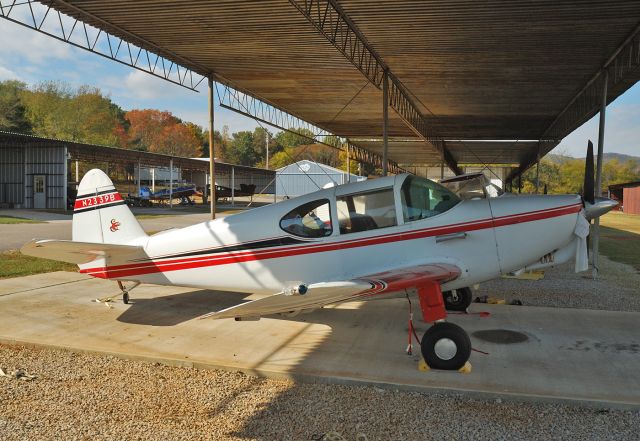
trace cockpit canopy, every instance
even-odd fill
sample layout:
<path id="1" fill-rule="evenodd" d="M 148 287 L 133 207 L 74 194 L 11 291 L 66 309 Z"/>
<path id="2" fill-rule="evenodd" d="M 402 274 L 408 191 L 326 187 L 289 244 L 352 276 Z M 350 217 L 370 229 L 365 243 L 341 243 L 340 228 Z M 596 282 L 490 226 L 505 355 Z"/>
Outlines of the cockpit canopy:
<path id="1" fill-rule="evenodd" d="M 441 185 L 447 188 L 464 200 L 473 199 L 482 199 L 499 197 L 504 193 L 503 190 L 494 184 L 482 173 L 472 173 L 445 179 L 441 181 Z"/>
<path id="2" fill-rule="evenodd" d="M 301 237 L 314 238 L 330 236 L 334 231 L 332 216 L 337 215 L 337 228 L 341 235 L 386 228 L 421 220 L 444 213 L 459 203 L 461 198 L 446 188 L 432 181 L 407 174 L 401 186 L 394 185 L 394 180 L 388 180 L 390 186 L 350 192 L 331 198 L 326 197 L 303 203 L 283 216 L 280 222 L 280 228 L 290 234 Z M 331 208 L 335 204 L 335 213 Z"/>

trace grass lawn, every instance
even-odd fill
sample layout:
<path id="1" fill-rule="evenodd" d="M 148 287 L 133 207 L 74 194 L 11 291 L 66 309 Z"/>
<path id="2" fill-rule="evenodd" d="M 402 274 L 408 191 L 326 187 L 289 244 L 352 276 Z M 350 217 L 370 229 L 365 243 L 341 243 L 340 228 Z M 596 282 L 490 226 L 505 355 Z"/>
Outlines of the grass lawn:
<path id="1" fill-rule="evenodd" d="M 632 265 L 640 272 L 640 216 L 634 215 L 630 215 L 619 212 L 610 212 L 600 218 L 601 230 L 601 234 L 600 249 L 602 253 L 612 260 Z"/>
<path id="2" fill-rule="evenodd" d="M 6 216 L 2 215 L 1 217 L 0 215 L 0 224 L 9 224 L 30 223 L 43 223 L 43 222 L 31 219 L 24 218 L 11 216 Z"/>
<path id="3" fill-rule="evenodd" d="M 0 252 L 0 279 L 18 277 L 42 273 L 58 271 L 66 271 L 77 272 L 78 268 L 77 265 L 45 259 L 38 258 L 24 255 L 16 250 Z"/>

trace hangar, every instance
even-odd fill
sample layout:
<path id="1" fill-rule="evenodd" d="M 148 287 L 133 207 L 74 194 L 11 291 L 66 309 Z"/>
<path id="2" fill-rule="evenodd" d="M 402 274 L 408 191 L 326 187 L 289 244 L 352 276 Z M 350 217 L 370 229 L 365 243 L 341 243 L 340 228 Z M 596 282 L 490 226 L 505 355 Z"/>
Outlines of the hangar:
<path id="1" fill-rule="evenodd" d="M 327 184 L 340 185 L 349 182 L 358 182 L 367 178 L 353 174 L 348 174 L 343 170 L 337 169 L 333 167 L 307 160 L 301 160 L 276 170 L 276 195 L 280 197 L 294 197 L 309 193 L 325 187 Z"/>
<path id="2" fill-rule="evenodd" d="M 181 171 L 183 178 L 203 188 L 208 181 L 209 161 L 110 147 L 3 132 L 0 133 L 0 207 L 19 208 L 66 209 L 67 193 L 70 183 L 77 183 L 78 179 L 77 163 L 88 162 L 108 170 L 110 166 L 130 166 L 129 188 L 131 193 L 135 193 L 140 181 L 145 181 L 136 170 L 151 167 L 171 168 Z M 275 171 L 224 163 L 216 161 L 217 172 L 216 181 L 218 185 L 230 186 L 244 184 L 255 184 L 257 189 L 263 193 L 273 194 L 275 190 Z M 179 180 L 177 175 L 173 180 Z"/>
<path id="3" fill-rule="evenodd" d="M 215 97 L 219 105 L 283 130 L 308 129 L 315 135 L 309 141 L 321 142 L 346 151 L 348 158 L 373 164 L 385 174 L 403 171 L 407 167 L 440 165 L 442 177 L 446 166 L 458 175 L 464 166 L 478 166 L 499 178 L 494 169 L 502 169 L 508 187 L 519 181 L 523 173 L 536 164 L 566 136 L 598 113 L 600 117 L 595 188 L 601 189 L 606 106 L 640 80 L 640 2 L 633 0 L 598 0 L 585 2 L 546 0 L 533 2 L 449 0 L 426 2 L 419 0 L 380 3 L 372 0 L 258 0 L 217 2 L 144 0 L 133 3 L 126 0 L 26 0 L 0 6 L 0 17 L 195 91 L 208 84 L 210 157 L 215 157 L 213 136 Z M 598 228 L 594 230 L 594 257 L 597 253 Z M 211 198 L 211 215 L 215 218 L 215 198 Z M 210 162 L 210 175 L 215 177 L 214 162 Z"/>

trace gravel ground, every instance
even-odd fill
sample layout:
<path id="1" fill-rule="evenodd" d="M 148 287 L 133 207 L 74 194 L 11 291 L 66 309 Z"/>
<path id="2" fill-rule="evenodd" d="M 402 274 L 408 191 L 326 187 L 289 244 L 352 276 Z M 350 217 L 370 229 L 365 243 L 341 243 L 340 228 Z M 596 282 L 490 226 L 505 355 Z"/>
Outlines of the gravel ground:
<path id="1" fill-rule="evenodd" d="M 511 279 L 498 279 L 482 284 L 479 289 L 474 291 L 474 297 L 485 295 L 511 301 L 516 299 L 521 300 L 524 305 L 577 308 L 620 311 L 640 311 L 640 274 L 631 266 L 615 262 L 601 255 L 600 260 L 600 271 L 598 279 L 594 281 L 591 276 L 591 271 L 575 274 L 573 270 L 573 262 L 545 271 L 545 278 L 539 281 L 534 281 Z"/>
<path id="2" fill-rule="evenodd" d="M 48 439 L 93 440 L 103 439 L 160 440 L 312 440 L 329 431 L 338 431 L 347 440 L 355 440 L 358 433 L 367 435 L 368 440 L 539 440 L 560 439 L 583 440 L 640 440 L 640 411 L 591 409 L 553 404 L 471 399 L 460 395 L 451 396 L 394 391 L 358 386 L 300 384 L 289 381 L 259 378 L 237 373 L 180 368 L 103 356 L 82 354 L 59 350 L 0 345 L 0 366 L 11 369 L 21 368 L 38 376 L 30 382 L 0 377 L 0 440 Z"/>

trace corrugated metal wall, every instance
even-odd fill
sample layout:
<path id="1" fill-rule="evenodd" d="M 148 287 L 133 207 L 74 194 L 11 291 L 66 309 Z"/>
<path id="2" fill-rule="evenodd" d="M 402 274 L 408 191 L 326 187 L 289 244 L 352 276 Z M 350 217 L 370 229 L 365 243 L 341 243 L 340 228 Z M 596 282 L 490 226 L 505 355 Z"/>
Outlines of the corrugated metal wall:
<path id="1" fill-rule="evenodd" d="M 65 171 L 65 149 L 62 147 L 27 147 L 25 150 L 25 208 L 34 208 L 33 188 L 34 175 L 46 175 L 46 208 L 59 209 L 65 209 L 65 196 L 66 180 Z"/>
<path id="2" fill-rule="evenodd" d="M 25 188 L 24 175 L 24 149 L 20 148 L 0 148 L 0 202 L 1 206 L 17 207 L 15 208 L 24 206 L 24 192 Z"/>
<path id="3" fill-rule="evenodd" d="M 627 214 L 640 214 L 640 185 L 635 187 L 627 187 L 623 189 L 623 212 Z"/>
<path id="4" fill-rule="evenodd" d="M 258 193 L 269 194 L 273 194 L 275 187 L 274 176 L 272 171 L 268 171 L 256 169 L 246 169 L 234 167 L 233 177 L 234 185 L 232 185 L 232 178 L 231 167 L 226 167 L 224 168 L 216 166 L 216 184 L 230 188 L 235 186 L 236 190 L 240 188 L 240 184 L 255 184 L 256 186 L 255 192 Z"/>
<path id="5" fill-rule="evenodd" d="M 6 145 L 0 145 L 0 204 L 15 208 L 34 208 L 33 185 L 35 175 L 45 175 L 46 191 L 46 208 L 55 209 L 64 209 L 66 204 L 66 152 L 64 147 L 16 146 Z"/>
<path id="6" fill-rule="evenodd" d="M 321 189 L 326 185 L 332 183 L 339 185 L 344 184 L 348 182 L 348 174 L 334 168 L 305 160 L 297 163 L 291 164 L 278 170 L 276 174 L 276 195 L 279 197 L 295 197 Z M 364 179 L 355 175 L 351 175 L 351 183 Z"/>

